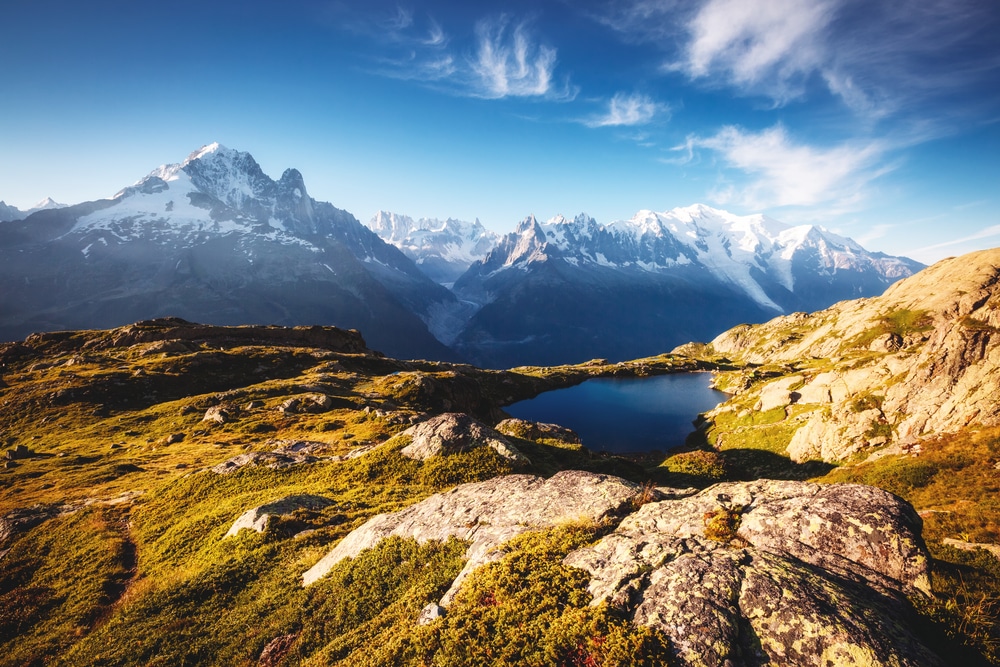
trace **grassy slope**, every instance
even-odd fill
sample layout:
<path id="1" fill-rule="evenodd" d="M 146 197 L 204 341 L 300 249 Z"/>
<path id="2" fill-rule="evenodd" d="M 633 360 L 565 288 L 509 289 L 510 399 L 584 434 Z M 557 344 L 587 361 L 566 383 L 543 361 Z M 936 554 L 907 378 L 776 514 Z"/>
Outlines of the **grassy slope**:
<path id="1" fill-rule="evenodd" d="M 187 351 L 162 353 L 147 345 L 100 349 L 103 332 L 87 332 L 4 357 L 0 430 L 8 446 L 27 445 L 33 455 L 0 470 L 0 516 L 28 508 L 42 523 L 5 541 L 0 566 L 0 665 L 254 664 L 272 641 L 274 664 L 318 663 L 391 664 L 403 655 L 415 660 L 459 650 L 481 609 L 450 615 L 456 624 L 466 617 L 471 626 L 442 637 L 417 636 L 414 621 L 422 606 L 439 597 L 461 565 L 461 544 L 425 545 L 395 540 L 341 567 L 307 590 L 300 587 L 300 575 L 350 531 L 377 513 L 395 510 L 458 483 L 481 480 L 513 470 L 489 449 L 419 463 L 400 456 L 401 437 L 360 458 L 321 461 L 277 470 L 252 466 L 224 476 L 206 469 L 240 453 L 274 449 L 273 439 L 321 442 L 326 457 L 389 441 L 419 415 L 458 409 L 490 421 L 501 415 L 497 406 L 597 375 L 642 375 L 695 366 L 690 361 L 666 356 L 627 364 L 592 363 L 576 367 L 524 368 L 506 374 L 431 362 L 408 362 L 294 347 L 200 344 Z M 559 613 L 550 613 L 551 633 L 539 625 L 509 638 L 511 645 L 542 640 L 543 654 L 574 656 L 580 665 L 592 654 L 608 664 L 623 664 L 624 647 L 647 646 L 652 657 L 660 641 L 647 630 L 631 627 L 607 609 L 590 610 L 579 576 L 560 583 Z M 651 477 L 646 469 L 625 459 L 596 457 L 579 447 L 520 441 L 533 464 L 524 471 L 546 474 L 565 468 L 601 470 L 644 482 Z M 333 500 L 329 507 L 272 522 L 263 534 L 246 531 L 224 540 L 229 525 L 247 509 L 293 493 L 314 493 Z M 315 414 L 288 414 L 278 409 L 285 400 L 317 392 L 333 397 L 333 409 Z M 583 527 L 543 553 L 523 556 L 548 563 L 548 575 L 563 576 L 556 563 L 581 534 L 593 536 L 600 527 Z M 224 406 L 235 418 L 225 425 L 202 420 L 207 407 Z M 510 573 L 498 576 L 510 586 L 519 586 Z M 169 435 L 184 434 L 184 439 L 167 444 Z"/>
<path id="2" fill-rule="evenodd" d="M 640 375 L 715 365 L 664 356 L 635 362 L 492 372 L 454 365 L 393 360 L 292 347 L 199 345 L 186 352 L 160 353 L 141 346 L 95 350 L 84 345 L 105 334 L 90 332 L 6 361 L 2 371 L 0 428 L 8 445 L 25 444 L 37 455 L 0 470 L 0 516 L 31 506 L 57 515 L 0 546 L 9 550 L 0 561 L 0 665 L 253 664 L 266 652 L 271 664 L 452 664 L 461 656 L 478 664 L 632 664 L 637 650 L 653 664 L 663 664 L 664 639 L 628 624 L 607 607 L 590 608 L 579 576 L 559 565 L 562 553 L 599 535 L 607 526 L 572 526 L 516 542 L 508 558 L 478 572 L 443 622 L 423 629 L 414 624 L 421 607 L 439 597 L 461 565 L 461 543 L 422 545 L 396 539 L 341 565 L 314 586 L 302 590 L 299 577 L 338 540 L 373 515 L 402 507 L 450 486 L 511 471 L 510 465 L 486 451 L 418 463 L 399 456 L 399 438 L 358 459 L 329 460 L 278 470 L 252 466 L 226 476 L 203 470 L 242 452 L 271 450 L 273 439 L 323 442 L 330 456 L 389 441 L 419 415 L 459 409 L 495 422 L 499 406 L 596 375 Z M 997 464 L 1000 433 L 983 430 L 927 444 L 920 458 L 890 457 L 865 465 L 793 464 L 785 452 L 795 415 L 753 412 L 748 405 L 719 418 L 703 432 L 704 441 L 661 462 L 593 456 L 579 447 L 518 441 L 533 463 L 526 471 L 547 475 L 565 467 L 603 471 L 643 482 L 684 486 L 761 476 L 873 483 L 908 498 L 923 514 L 935 564 L 937 599 L 924 605 L 930 634 L 946 632 L 972 649 L 948 648 L 968 665 L 987 658 L 998 664 L 1000 569 L 993 558 L 941 546 L 944 536 L 998 543 Z M 334 501 L 322 511 L 301 511 L 258 534 L 247 531 L 223 540 L 228 527 L 244 510 L 292 493 L 316 493 Z M 333 398 L 333 409 L 317 414 L 286 414 L 277 409 L 286 399 L 321 392 Z M 236 419 L 224 425 L 201 421 L 212 405 L 227 407 Z M 474 656 L 460 652 L 471 642 L 484 648 Z M 759 368 L 756 380 L 786 370 Z M 183 441 L 166 444 L 171 434 L 184 434 Z"/>

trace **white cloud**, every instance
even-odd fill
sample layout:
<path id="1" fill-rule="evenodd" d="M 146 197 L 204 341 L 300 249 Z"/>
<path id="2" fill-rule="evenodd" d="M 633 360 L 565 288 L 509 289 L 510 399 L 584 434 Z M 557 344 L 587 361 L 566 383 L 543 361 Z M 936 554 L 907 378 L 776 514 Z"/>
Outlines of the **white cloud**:
<path id="1" fill-rule="evenodd" d="M 724 191 L 728 199 L 757 210 L 780 206 L 807 206 L 830 205 L 842 210 L 856 204 L 864 197 L 866 185 L 889 169 L 881 164 L 887 147 L 878 142 L 862 144 L 845 144 L 828 148 L 820 148 L 794 143 L 781 125 L 756 133 L 730 126 L 725 127 L 712 137 L 690 140 L 692 147 L 707 148 L 719 154 L 725 164 L 746 174 L 750 180 L 741 186 L 727 185 Z"/>
<path id="2" fill-rule="evenodd" d="M 633 126 L 649 124 L 656 116 L 667 112 L 668 108 L 664 105 L 658 103 L 646 95 L 637 93 L 627 94 L 619 92 L 609 101 L 607 112 L 598 117 L 589 119 L 583 122 L 590 127 Z"/>
<path id="3" fill-rule="evenodd" d="M 412 26 L 414 22 L 413 13 L 397 5 L 395 14 L 387 18 L 384 22 L 384 26 L 387 31 L 394 33 L 404 30 Z"/>
<path id="4" fill-rule="evenodd" d="M 680 72 L 705 85 L 731 88 L 742 94 L 766 96 L 781 106 L 807 92 L 811 83 L 822 85 L 858 115 L 876 120 L 897 114 L 937 120 L 988 113 L 1000 100 L 995 82 L 1000 66 L 1000 52 L 995 47 L 1000 18 L 996 3 L 979 0 L 916 0 L 900 3 L 872 3 L 865 0 L 624 0 L 598 10 L 597 20 L 617 31 L 625 40 L 654 44 L 664 53 L 666 71 Z"/>
<path id="5" fill-rule="evenodd" d="M 972 242 L 995 237 L 1000 237 L 1000 225 L 992 225 L 967 236 L 941 243 L 923 247 L 912 252 L 916 253 L 925 254 L 932 251 L 964 244 L 968 244 Z"/>
<path id="6" fill-rule="evenodd" d="M 421 82 L 434 89 L 448 94 L 493 99 L 516 97 L 567 101 L 575 98 L 579 89 L 570 85 L 568 77 L 556 76 L 557 50 L 536 38 L 526 21 L 515 22 L 505 15 L 481 19 L 466 33 L 449 34 L 434 17 L 418 15 L 398 6 L 392 12 L 378 17 L 358 16 L 359 12 L 348 12 L 349 18 L 339 22 L 345 29 L 367 36 L 378 49 L 368 55 L 376 65 L 371 71 L 379 76 Z"/>
<path id="7" fill-rule="evenodd" d="M 535 42 L 523 22 L 509 30 L 510 21 L 506 16 L 493 19 L 483 19 L 476 24 L 477 47 L 475 57 L 471 64 L 475 95 L 493 99 L 508 97 L 561 96 L 568 92 L 568 88 L 557 90 L 553 83 L 557 52 L 554 48 Z"/>
<path id="8" fill-rule="evenodd" d="M 426 46 L 435 47 L 444 46 L 447 42 L 447 37 L 442 28 L 436 21 L 431 20 L 426 37 L 422 40 L 422 44 Z"/>
<path id="9" fill-rule="evenodd" d="M 688 25 L 690 40 L 685 48 L 683 61 L 673 65 L 694 78 L 720 74 L 735 85 L 743 87 L 763 87 L 776 98 L 784 98 L 793 93 L 792 88 L 796 82 L 815 70 L 823 60 L 823 34 L 833 16 L 833 2 L 827 0 L 708 0 Z"/>

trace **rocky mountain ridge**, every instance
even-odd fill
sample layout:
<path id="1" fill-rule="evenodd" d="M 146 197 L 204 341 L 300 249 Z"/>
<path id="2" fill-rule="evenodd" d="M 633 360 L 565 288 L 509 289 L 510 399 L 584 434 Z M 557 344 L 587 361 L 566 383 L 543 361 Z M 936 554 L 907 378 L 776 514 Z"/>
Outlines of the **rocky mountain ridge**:
<path id="1" fill-rule="evenodd" d="M 28 209 L 23 211 L 14 206 L 6 204 L 4 201 L 0 200 L 0 222 L 20 220 L 38 211 L 62 208 L 68 206 L 55 201 L 51 197 L 46 197 Z"/>
<path id="2" fill-rule="evenodd" d="M 881 293 L 888 285 L 920 268 L 918 262 L 864 251 L 857 243 L 813 226 L 789 227 L 763 215 L 739 216 L 700 205 L 659 213 L 641 211 L 630 220 L 602 225 L 583 213 L 572 220 L 560 217 L 543 223 L 530 216 L 504 237 L 485 259 L 475 264 L 453 285 L 459 300 L 479 306 L 455 339 L 454 347 L 467 358 L 483 365 L 501 367 L 515 363 L 557 363 L 600 357 L 619 359 L 648 355 L 690 340 L 703 340 L 736 323 L 764 321 L 778 313 L 825 306 L 842 299 Z"/>
<path id="3" fill-rule="evenodd" d="M 741 401 L 720 409 L 728 412 L 749 408 L 759 411 L 785 410 L 792 435 L 786 449 L 793 460 L 843 461 L 852 455 L 890 446 L 889 451 L 919 447 L 920 441 L 936 434 L 956 433 L 971 426 L 1000 426 L 1000 338 L 1000 248 L 944 260 L 894 285 L 882 296 L 840 303 L 812 314 L 797 313 L 752 326 L 738 326 L 712 340 L 710 350 L 745 363 L 781 365 L 762 381 L 728 378 Z"/>
<path id="4" fill-rule="evenodd" d="M 923 267 L 909 259 L 868 252 L 854 241 L 813 225 L 791 227 L 762 214 L 740 216 L 699 204 L 663 212 L 641 211 L 628 220 L 602 225 L 583 213 L 571 220 L 560 216 L 541 224 L 532 216 L 523 220 L 476 272 L 479 276 L 492 276 L 511 269 L 526 270 L 531 263 L 557 258 L 576 266 L 589 264 L 654 273 L 696 265 L 704 272 L 704 282 L 712 280 L 728 284 L 764 308 L 777 312 L 800 310 L 816 300 L 831 302 L 881 292 L 885 287 Z M 829 284 L 823 296 L 810 294 L 822 280 Z"/>
<path id="5" fill-rule="evenodd" d="M 433 280 L 442 284 L 451 285 L 474 263 L 486 257 L 499 239 L 499 235 L 483 226 L 477 218 L 473 223 L 450 218 L 444 221 L 422 218 L 418 220 L 386 211 L 379 211 L 366 225 L 384 240 L 398 248 L 415 262 L 419 268 Z"/>

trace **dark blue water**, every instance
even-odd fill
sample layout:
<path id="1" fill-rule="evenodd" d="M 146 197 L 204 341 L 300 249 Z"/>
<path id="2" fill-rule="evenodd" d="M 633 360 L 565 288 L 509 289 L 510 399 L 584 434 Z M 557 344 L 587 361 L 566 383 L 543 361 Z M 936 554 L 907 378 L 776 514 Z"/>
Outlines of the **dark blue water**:
<path id="1" fill-rule="evenodd" d="M 516 403 L 504 408 L 511 416 L 540 422 L 555 423 L 572 429 L 579 434 L 584 445 L 593 450 L 620 453 L 664 450 L 684 444 L 685 438 L 694 431 L 693 422 L 698 414 L 712 409 L 727 398 L 727 394 L 710 388 L 711 373 L 681 373 L 636 379 L 592 379 L 574 387 L 546 392 L 532 399 Z"/>

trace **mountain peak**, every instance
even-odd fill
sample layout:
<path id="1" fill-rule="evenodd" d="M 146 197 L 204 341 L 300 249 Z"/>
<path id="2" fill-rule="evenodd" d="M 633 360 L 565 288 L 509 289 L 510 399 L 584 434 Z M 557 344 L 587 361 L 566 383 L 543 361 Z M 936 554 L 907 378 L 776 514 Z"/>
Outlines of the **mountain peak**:
<path id="1" fill-rule="evenodd" d="M 223 154 L 231 152 L 234 152 L 217 142 L 204 145 L 190 154 L 184 162 L 186 164 L 210 154 L 217 153 Z"/>
<path id="2" fill-rule="evenodd" d="M 35 212 L 33 211 L 61 208 L 67 207 L 67 205 L 55 201 L 50 197 L 46 197 L 31 207 L 28 211 Z"/>

